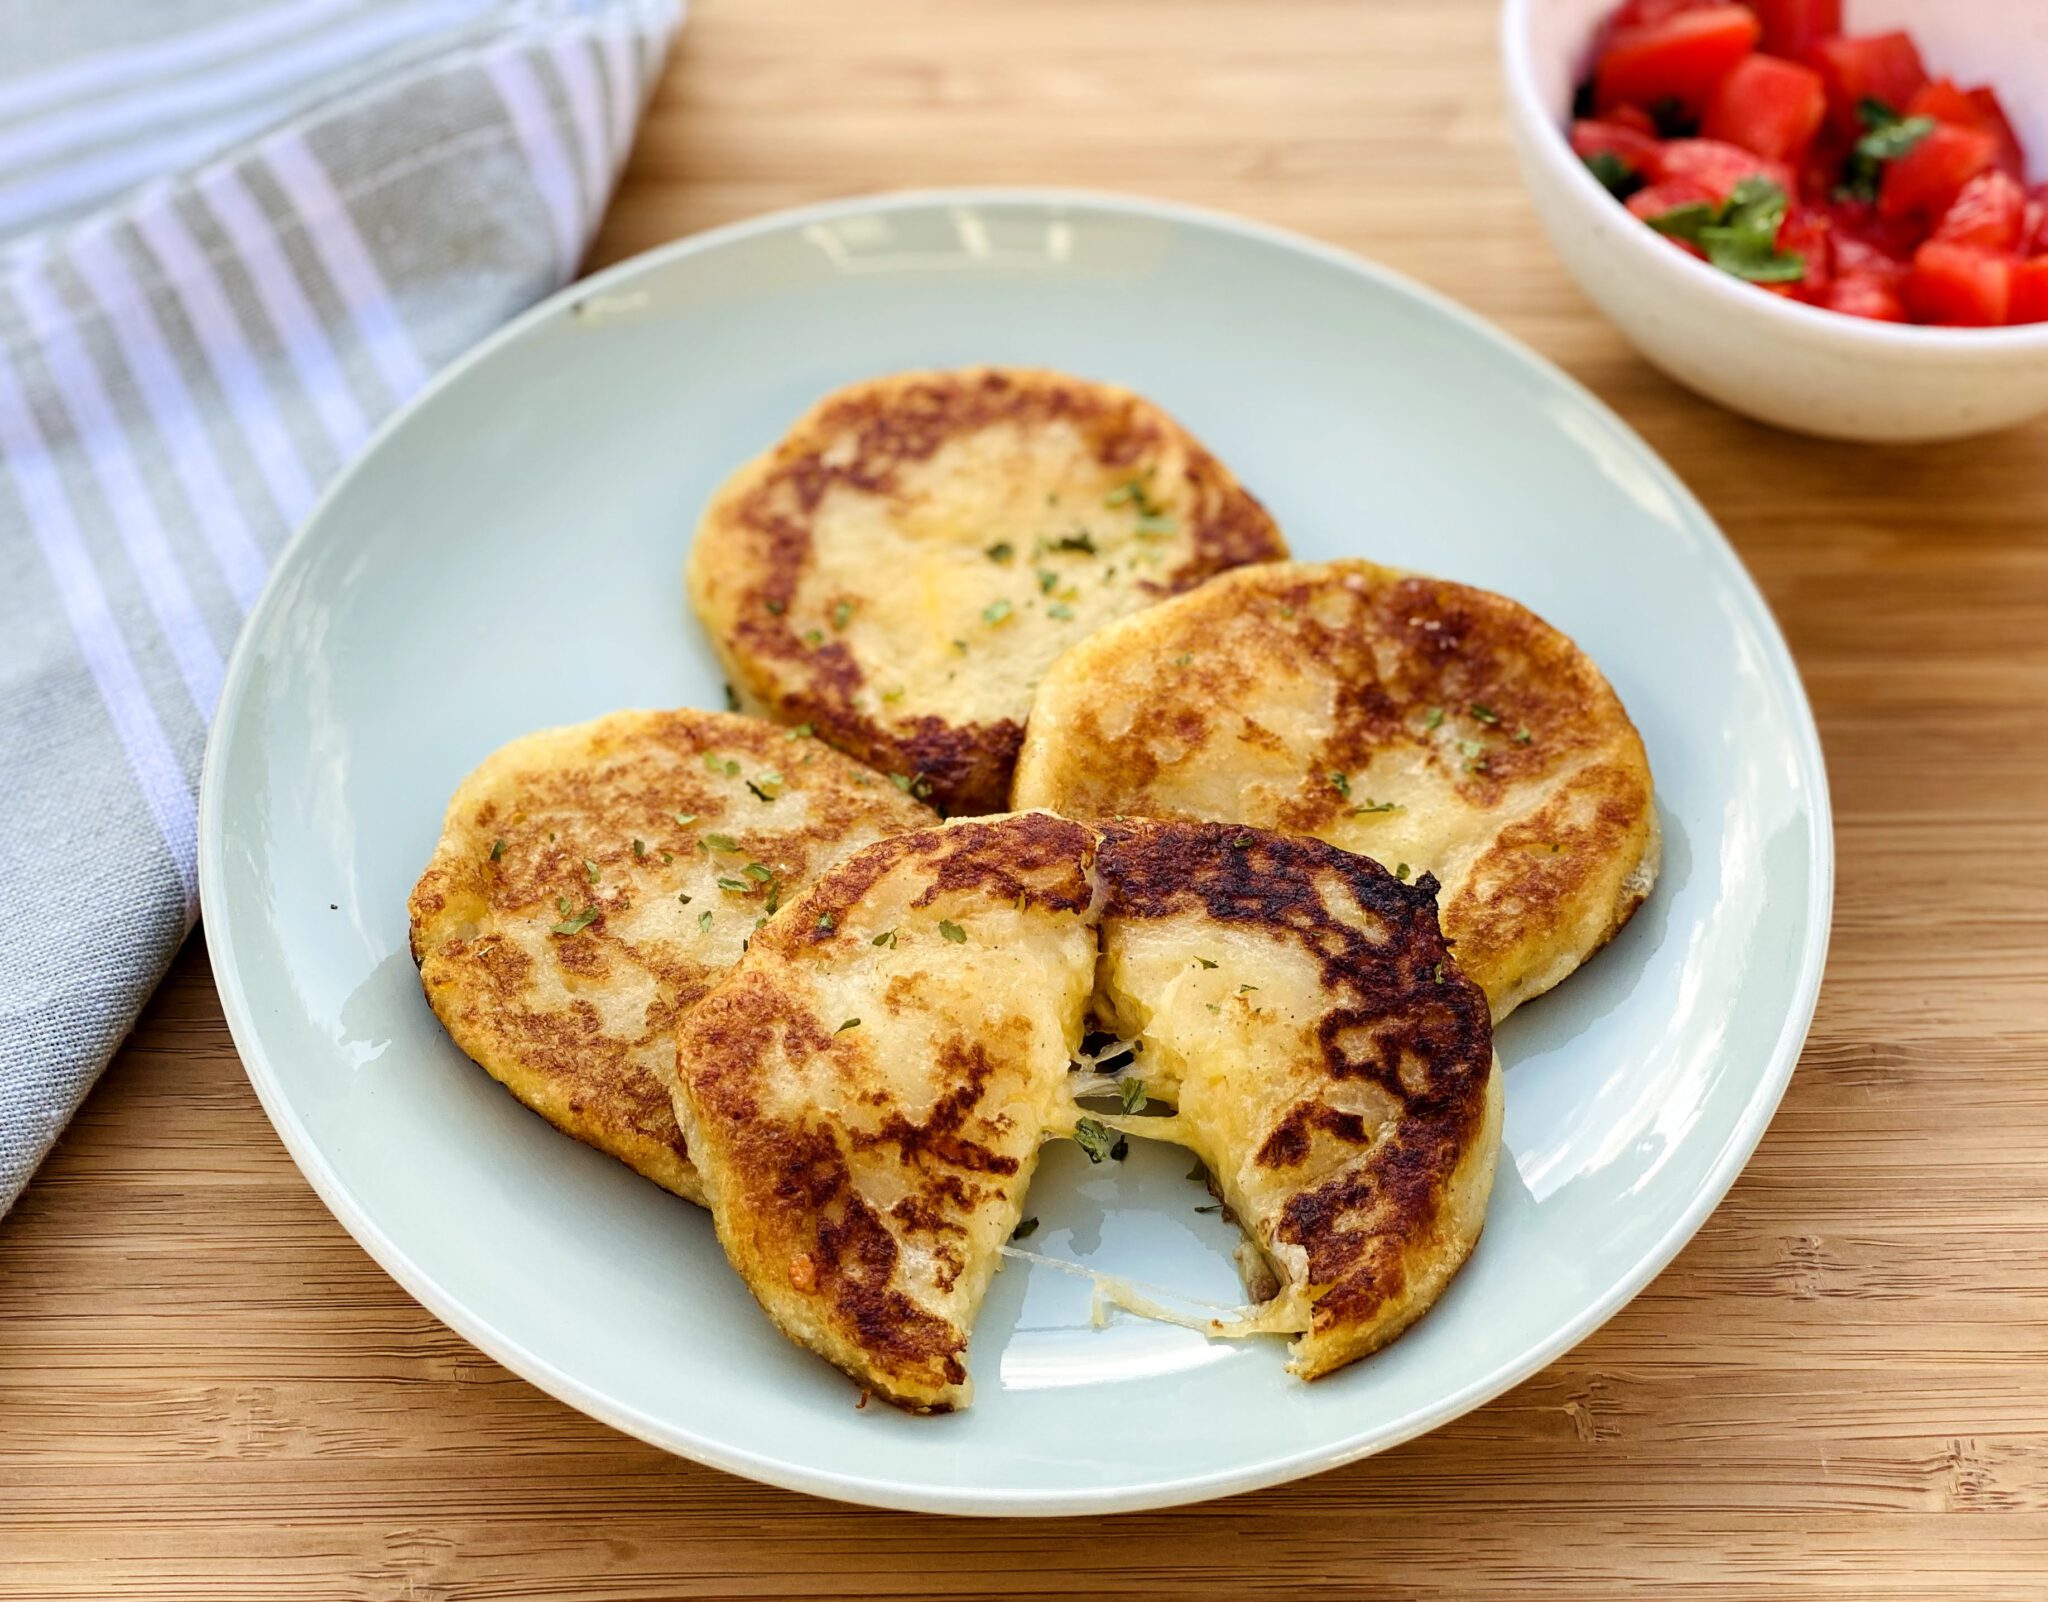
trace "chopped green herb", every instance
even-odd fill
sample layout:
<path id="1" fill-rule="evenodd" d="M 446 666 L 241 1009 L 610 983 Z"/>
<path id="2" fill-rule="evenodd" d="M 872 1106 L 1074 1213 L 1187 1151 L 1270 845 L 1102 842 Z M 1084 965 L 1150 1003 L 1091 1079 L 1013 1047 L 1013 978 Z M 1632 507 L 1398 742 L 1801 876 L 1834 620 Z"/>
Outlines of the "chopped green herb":
<path id="1" fill-rule="evenodd" d="M 814 648 L 821 646 L 824 641 L 824 636 L 821 630 L 814 628 L 805 631 L 802 637 L 805 643 Z"/>
<path id="2" fill-rule="evenodd" d="M 1327 776 L 1330 784 L 1340 795 L 1347 799 L 1351 796 L 1351 785 L 1348 775 L 1342 771 L 1332 770 Z"/>
<path id="3" fill-rule="evenodd" d="M 757 798 L 765 802 L 771 801 L 777 797 L 785 785 L 785 778 L 779 771 L 769 770 L 748 781 L 747 787 Z"/>
<path id="4" fill-rule="evenodd" d="M 644 859 L 646 855 L 646 849 L 644 841 L 635 837 L 631 842 L 632 851 L 636 858 Z"/>
<path id="5" fill-rule="evenodd" d="M 900 685 L 881 692 L 881 700 L 885 702 L 893 702 L 901 699 L 905 693 L 905 688 Z"/>
<path id="6" fill-rule="evenodd" d="M 740 711 L 740 702 L 736 691 L 730 682 L 726 682 L 723 687 L 727 711 L 736 713 Z"/>
<path id="7" fill-rule="evenodd" d="M 763 863 L 757 862 L 751 862 L 744 867 L 742 871 L 746 876 L 764 884 L 772 881 L 776 876 L 773 870 Z"/>
<path id="8" fill-rule="evenodd" d="M 1904 117 L 1885 102 L 1870 96 L 1859 101 L 1857 112 L 1867 132 L 1859 138 L 1846 161 L 1836 198 L 1875 200 L 1881 185 L 1884 165 L 1911 152 L 1936 127 L 1936 119 L 1926 116 Z"/>
<path id="9" fill-rule="evenodd" d="M 700 931 L 708 932 L 712 926 L 713 914 L 709 909 L 700 913 L 698 920 Z"/>
<path id="10" fill-rule="evenodd" d="M 719 876 L 716 881 L 718 887 L 729 892 L 745 893 L 749 891 L 750 885 L 743 879 L 727 876 Z"/>
<path id="11" fill-rule="evenodd" d="M 1088 1156 L 1091 1164 L 1099 1164 L 1110 1156 L 1112 1143 L 1111 1131 L 1099 1121 L 1093 1118 L 1084 1117 L 1077 1122 L 1074 1138 Z"/>
<path id="12" fill-rule="evenodd" d="M 1457 743 L 1457 748 L 1460 754 L 1468 759 L 1476 757 L 1482 754 L 1486 748 L 1481 742 L 1471 739 L 1459 739 Z"/>
<path id="13" fill-rule="evenodd" d="M 1197 1214 L 1206 1215 L 1221 1213 L 1221 1203 L 1211 1203 L 1197 1206 L 1194 1210 Z"/>
<path id="14" fill-rule="evenodd" d="M 1177 531 L 1178 525 L 1177 519 L 1171 515 L 1160 513 L 1149 513 L 1140 517 L 1134 524 L 1134 529 L 1140 536 L 1155 535 L 1169 535 Z"/>
<path id="15" fill-rule="evenodd" d="M 1204 970 L 1214 970 L 1219 966 L 1217 962 L 1204 956 L 1198 955 L 1195 960 Z"/>
<path id="16" fill-rule="evenodd" d="M 1230 847 L 1236 849 L 1243 849 L 1251 846 L 1252 838 L 1248 835 L 1239 835 L 1228 842 Z"/>
<path id="17" fill-rule="evenodd" d="M 1190 665 L 1193 659 L 1192 653 L 1183 653 L 1173 659 L 1173 666 L 1182 667 Z"/>
<path id="18" fill-rule="evenodd" d="M 502 859 L 505 842 L 501 836 L 495 840 L 489 854 L 490 860 L 495 862 Z"/>
<path id="19" fill-rule="evenodd" d="M 1257 991 L 1258 987 L 1248 983 L 1239 985 L 1237 993 L 1241 995 Z"/>
<path id="20" fill-rule="evenodd" d="M 1035 1217 L 1029 1217 L 1020 1220 L 1013 1232 L 1011 1239 L 1015 1241 L 1027 1239 L 1036 1232 L 1039 1227 L 1039 1219 Z"/>
<path id="21" fill-rule="evenodd" d="M 1381 802 L 1367 796 L 1364 804 L 1350 809 L 1349 816 L 1358 816 L 1392 812 L 1400 810 L 1399 805 L 1390 801 Z"/>
<path id="22" fill-rule="evenodd" d="M 672 864 L 674 860 L 674 853 L 664 849 L 661 853 L 661 859 L 664 864 Z"/>
<path id="23" fill-rule="evenodd" d="M 586 859 L 583 865 L 589 880 L 593 885 L 600 881 L 600 870 L 598 864 L 592 860 Z"/>
<path id="24" fill-rule="evenodd" d="M 852 603 L 843 600 L 835 604 L 831 617 L 832 625 L 835 630 L 843 631 L 849 625 L 854 609 Z"/>
<path id="25" fill-rule="evenodd" d="M 697 814 L 678 813 L 673 815 L 675 821 L 679 826 L 687 827 L 697 821 Z"/>
<path id="26" fill-rule="evenodd" d="M 1125 1112 L 1130 1115 L 1142 1112 L 1148 1104 L 1147 1093 L 1141 1081 L 1131 1075 L 1117 1079 L 1116 1088 Z"/>
<path id="27" fill-rule="evenodd" d="M 1617 199 L 1626 200 L 1644 186 L 1644 180 L 1638 171 L 1613 151 L 1602 150 L 1582 159 L 1597 181 Z"/>
<path id="28" fill-rule="evenodd" d="M 567 936 L 572 936 L 581 932 L 600 916 L 599 908 L 594 904 L 587 905 L 575 916 L 552 926 L 552 933 Z"/>
<path id="29" fill-rule="evenodd" d="M 1296 610 L 1292 605 L 1284 604 L 1279 607 L 1280 616 L 1285 619 L 1293 619 L 1296 615 Z"/>
<path id="30" fill-rule="evenodd" d="M 1091 535 L 1087 530 L 1083 529 L 1050 542 L 1049 549 L 1057 551 L 1067 551 L 1093 556 L 1099 554 Z"/>
<path id="31" fill-rule="evenodd" d="M 1424 722 L 1425 728 L 1433 730 L 1441 726 L 1444 720 L 1444 711 L 1441 706 L 1430 707 L 1425 715 Z"/>
<path id="32" fill-rule="evenodd" d="M 835 1031 L 835 1033 L 842 1033 L 860 1026 L 861 1020 L 857 1017 L 846 1019 Z"/>
<path id="33" fill-rule="evenodd" d="M 967 937 L 963 928 L 949 920 L 940 920 L 938 927 L 939 932 L 943 938 L 952 943 L 965 943 Z"/>
<path id="34" fill-rule="evenodd" d="M 786 738 L 791 741 L 813 737 L 816 729 L 812 723 L 806 722 L 795 726 L 789 730 Z"/>
<path id="35" fill-rule="evenodd" d="M 1011 616 L 1013 610 L 1012 603 L 1006 599 L 998 599 L 984 608 L 982 614 L 984 622 L 991 626 L 998 625 Z"/>
<path id="36" fill-rule="evenodd" d="M 680 905 L 687 905 L 691 902 L 692 898 L 688 892 L 678 892 L 677 898 Z"/>
<path id="37" fill-rule="evenodd" d="M 1409 864 L 1402 862 L 1397 865 L 1394 871 L 1397 880 L 1405 883 L 1409 880 L 1411 871 Z"/>
<path id="38" fill-rule="evenodd" d="M 1444 964 L 1440 961 L 1434 965 L 1432 976 L 1434 981 L 1439 984 L 1443 983 L 1444 973 Z"/>
<path id="39" fill-rule="evenodd" d="M 836 926 L 836 921 L 833 913 L 828 910 L 820 914 L 816 923 L 817 931 L 832 932 Z"/>
<path id="40" fill-rule="evenodd" d="M 1220 1005 L 1216 1003 L 1207 1003 L 1206 1006 L 1211 1013 L 1220 1015 Z"/>
<path id="41" fill-rule="evenodd" d="M 765 602 L 765 609 L 772 615 L 782 615 L 786 609 L 786 602 L 779 599 L 770 599 Z"/>
<path id="42" fill-rule="evenodd" d="M 1205 1164 L 1198 1159 L 1192 1166 L 1185 1177 L 1189 1180 L 1194 1182 L 1207 1183 L 1209 1176 L 1208 1170 Z"/>
<path id="43" fill-rule="evenodd" d="M 896 944 L 897 932 L 893 927 L 873 937 L 871 944 L 878 947 L 894 948 Z"/>
<path id="44" fill-rule="evenodd" d="M 1469 704 L 1468 710 L 1473 717 L 1486 724 L 1498 724 L 1500 720 L 1498 714 L 1489 707 L 1476 701 Z"/>
<path id="45" fill-rule="evenodd" d="M 1007 563 L 1013 559 L 1015 552 L 1014 546 L 1009 541 L 1000 541 L 987 547 L 985 553 L 990 560 L 997 563 Z"/>
<path id="46" fill-rule="evenodd" d="M 706 833 L 701 837 L 700 844 L 712 850 L 728 853 L 737 853 L 740 849 L 738 843 L 728 836 L 720 833 Z"/>
<path id="47" fill-rule="evenodd" d="M 1777 250 L 1776 239 L 1791 204 L 1783 188 L 1769 179 L 1753 176 L 1742 179 L 1725 201 L 1716 206 L 1703 201 L 1676 207 L 1647 220 L 1654 230 L 1699 246 L 1714 267 L 1751 282 L 1796 282 L 1805 276 L 1806 263 L 1803 254 Z"/>
<path id="48" fill-rule="evenodd" d="M 1071 620 L 1075 615 L 1071 606 L 1062 602 L 1057 602 L 1048 606 L 1047 611 L 1048 616 L 1057 620 Z"/>
<path id="49" fill-rule="evenodd" d="M 962 639 L 955 639 L 951 642 L 957 652 L 961 654 L 966 654 L 969 648 L 967 642 Z"/>
<path id="50" fill-rule="evenodd" d="M 568 898 L 564 895 L 557 895 L 556 900 L 557 911 L 566 916 L 571 908 Z"/>
<path id="51" fill-rule="evenodd" d="M 1050 594 L 1055 590 L 1059 582 L 1059 576 L 1056 571 L 1044 569 L 1037 569 L 1036 576 L 1041 593 Z"/>

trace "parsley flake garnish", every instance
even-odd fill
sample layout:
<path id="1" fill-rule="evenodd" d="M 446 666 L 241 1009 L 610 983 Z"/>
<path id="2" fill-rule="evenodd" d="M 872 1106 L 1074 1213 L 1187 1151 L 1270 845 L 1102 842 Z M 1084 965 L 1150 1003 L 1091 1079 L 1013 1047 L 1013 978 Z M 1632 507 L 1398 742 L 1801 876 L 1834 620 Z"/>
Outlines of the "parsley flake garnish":
<path id="1" fill-rule="evenodd" d="M 1191 664 L 1193 657 L 1193 653 L 1183 653 L 1173 659 L 1173 665 L 1180 667 L 1185 667 Z"/>
<path id="2" fill-rule="evenodd" d="M 992 562 L 1006 563 L 1012 560 L 1015 554 L 1015 547 L 1009 541 L 999 541 L 986 548 L 985 554 Z"/>
<path id="3" fill-rule="evenodd" d="M 791 741 L 813 737 L 815 733 L 815 728 L 813 724 L 806 722 L 795 726 L 788 731 L 786 738 Z"/>
<path id="4" fill-rule="evenodd" d="M 1349 816 L 1358 816 L 1393 812 L 1399 810 L 1399 805 L 1390 801 L 1383 802 L 1377 801 L 1368 796 L 1363 804 L 1350 809 Z"/>
<path id="5" fill-rule="evenodd" d="M 1909 153 L 1935 129 L 1936 120 L 1926 116 L 1905 117 L 1884 102 L 1873 97 L 1863 97 L 1856 110 L 1867 132 L 1859 138 L 1846 162 L 1836 198 L 1876 200 L 1881 184 L 1884 165 Z"/>
<path id="6" fill-rule="evenodd" d="M 751 862 L 744 867 L 742 871 L 746 876 L 764 884 L 771 881 L 776 877 L 774 871 L 766 865 L 759 862 Z"/>
<path id="7" fill-rule="evenodd" d="M 1409 864 L 1402 862 L 1396 866 L 1394 873 L 1397 880 L 1405 883 L 1409 881 L 1411 870 Z"/>
<path id="8" fill-rule="evenodd" d="M 1525 727 L 1518 729 L 1512 737 L 1514 742 L 1520 744 L 1529 744 L 1533 738 L 1532 732 Z"/>
<path id="9" fill-rule="evenodd" d="M 835 1033 L 842 1033 L 860 1026 L 861 1020 L 857 1017 L 846 1019 L 835 1031 Z"/>
<path id="10" fill-rule="evenodd" d="M 687 827 L 697 821 L 697 814 L 678 813 L 673 815 L 675 821 L 679 826 Z"/>
<path id="11" fill-rule="evenodd" d="M 1237 993 L 1241 995 L 1257 991 L 1258 987 L 1248 983 L 1239 985 Z"/>
<path id="12" fill-rule="evenodd" d="M 569 913 L 570 905 L 568 898 L 564 895 L 557 895 L 556 900 L 557 911 L 565 916 Z"/>
<path id="13" fill-rule="evenodd" d="M 1616 198 L 1624 201 L 1644 186 L 1644 181 L 1637 169 L 1610 150 L 1601 150 L 1583 158 L 1585 164 L 1597 181 Z"/>
<path id="14" fill-rule="evenodd" d="M 713 914 L 710 910 L 704 910 L 699 916 L 698 920 L 700 931 L 708 932 L 712 926 Z"/>
<path id="15" fill-rule="evenodd" d="M 489 854 L 489 859 L 494 862 L 501 860 L 505 843 L 504 839 L 500 837 L 495 840 Z"/>
<path id="16" fill-rule="evenodd" d="M 835 604 L 831 617 L 832 625 L 835 630 L 843 631 L 849 625 L 854 609 L 852 603 L 843 600 Z"/>
<path id="17" fill-rule="evenodd" d="M 1112 1143 L 1111 1131 L 1097 1119 L 1085 1117 L 1077 1122 L 1074 1138 L 1088 1156 L 1091 1164 L 1099 1164 L 1110 1156 Z"/>
<path id="18" fill-rule="evenodd" d="M 786 610 L 786 602 L 779 599 L 770 599 L 765 602 L 765 609 L 772 615 L 782 615 Z"/>
<path id="19" fill-rule="evenodd" d="M 1116 1080 L 1116 1088 L 1125 1112 L 1131 1114 L 1142 1112 L 1148 1104 L 1148 1096 L 1142 1083 L 1136 1077 L 1126 1076 Z"/>
<path id="20" fill-rule="evenodd" d="M 1351 792 L 1351 785 L 1348 775 L 1341 771 L 1332 770 L 1327 775 L 1329 783 L 1342 797 L 1349 799 Z"/>
<path id="21" fill-rule="evenodd" d="M 1441 706 L 1430 707 L 1425 715 L 1424 722 L 1425 728 L 1433 730 L 1441 726 L 1444 720 L 1444 711 Z"/>
<path id="22" fill-rule="evenodd" d="M 876 935 L 871 941 L 872 946 L 894 948 L 896 944 L 897 931 L 893 928 Z"/>
<path id="23" fill-rule="evenodd" d="M 1432 976 L 1435 983 L 1442 984 L 1444 976 L 1444 965 L 1441 961 L 1434 965 Z"/>
<path id="24" fill-rule="evenodd" d="M 589 880 L 593 884 L 599 883 L 600 871 L 598 864 L 592 860 L 586 859 L 583 865 Z"/>
<path id="25" fill-rule="evenodd" d="M 745 893 L 749 891 L 751 887 L 745 880 L 728 876 L 719 876 L 716 881 L 718 887 L 729 892 Z"/>
<path id="26" fill-rule="evenodd" d="M 1204 956 L 1198 955 L 1195 960 L 1204 970 L 1214 970 L 1219 966 L 1217 962 Z"/>
<path id="27" fill-rule="evenodd" d="M 692 899 L 689 893 L 685 892 L 679 892 L 677 898 L 680 905 L 688 905 Z"/>
<path id="28" fill-rule="evenodd" d="M 631 842 L 632 851 L 636 858 L 644 859 L 646 855 L 646 849 L 644 841 L 635 837 Z"/>
<path id="29" fill-rule="evenodd" d="M 1209 1174 L 1205 1163 L 1197 1159 L 1185 1177 L 1190 1181 L 1204 1183 L 1208 1182 Z"/>
<path id="30" fill-rule="evenodd" d="M 821 630 L 813 628 L 805 631 L 802 637 L 805 643 L 814 648 L 821 646 L 824 641 L 824 636 Z"/>
<path id="31" fill-rule="evenodd" d="M 1064 603 L 1053 603 L 1047 609 L 1047 615 L 1057 620 L 1071 620 L 1075 615 L 1071 606 Z"/>
<path id="32" fill-rule="evenodd" d="M 1471 715 L 1480 721 L 1489 725 L 1498 724 L 1500 720 L 1498 714 L 1486 705 L 1475 701 L 1469 704 L 1468 709 Z"/>
<path id="33" fill-rule="evenodd" d="M 820 914 L 816 923 L 816 927 L 819 931 L 832 932 L 836 926 L 836 921 L 833 912 L 827 911 Z"/>
<path id="34" fill-rule="evenodd" d="M 594 904 L 587 905 L 575 916 L 553 926 L 551 932 L 559 935 L 572 936 L 579 933 L 586 928 L 600 916 L 599 908 Z"/>
<path id="35" fill-rule="evenodd" d="M 1028 1217 L 1020 1220 L 1013 1232 L 1011 1239 L 1015 1241 L 1027 1239 L 1039 1229 L 1039 1219 L 1035 1217 Z"/>
<path id="36" fill-rule="evenodd" d="M 1750 282 L 1797 282 L 1806 275 L 1804 254 L 1778 250 L 1776 240 L 1791 203 L 1784 189 L 1772 180 L 1752 175 L 1741 180 L 1718 207 L 1703 201 L 1679 206 L 1647 220 L 1654 230 L 1699 246 L 1714 267 Z"/>
<path id="37" fill-rule="evenodd" d="M 901 699 L 905 693 L 905 688 L 900 685 L 881 692 L 881 698 L 883 702 L 893 702 Z"/>
<path id="38" fill-rule="evenodd" d="M 1013 610 L 1012 603 L 1006 599 L 998 599 L 984 608 L 982 614 L 983 621 L 991 626 L 998 625 L 1011 616 Z"/>
<path id="39" fill-rule="evenodd" d="M 1049 549 L 1056 551 L 1067 551 L 1093 556 L 1099 554 L 1091 535 L 1087 530 L 1083 529 L 1050 542 Z"/>
<path id="40" fill-rule="evenodd" d="M 939 932 L 943 938 L 952 943 L 965 943 L 967 937 L 963 928 L 949 920 L 940 920 L 938 927 Z"/>
<path id="41" fill-rule="evenodd" d="M 700 845 L 719 852 L 736 853 L 741 849 L 738 843 L 728 836 L 718 833 L 707 833 L 701 837 Z"/>
<path id="42" fill-rule="evenodd" d="M 1234 849 L 1243 849 L 1249 847 L 1253 839 L 1248 835 L 1241 835 L 1229 840 L 1228 845 Z"/>

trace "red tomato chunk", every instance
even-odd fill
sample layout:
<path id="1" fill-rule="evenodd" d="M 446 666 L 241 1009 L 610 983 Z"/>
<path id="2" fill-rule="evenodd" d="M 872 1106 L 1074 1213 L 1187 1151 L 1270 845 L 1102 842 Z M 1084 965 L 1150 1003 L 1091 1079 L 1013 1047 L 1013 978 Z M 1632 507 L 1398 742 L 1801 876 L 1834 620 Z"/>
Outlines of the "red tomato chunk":
<path id="1" fill-rule="evenodd" d="M 2048 182 L 2027 187 L 2027 154 L 1994 90 L 1931 75 L 1912 37 L 1904 31 L 1858 36 L 1843 34 L 1843 0 L 1622 0 L 1596 31 L 1592 72 L 1569 136 L 1572 147 L 1637 218 L 1655 225 L 1671 244 L 1766 292 L 1848 316 L 1972 327 L 2048 321 Z"/>

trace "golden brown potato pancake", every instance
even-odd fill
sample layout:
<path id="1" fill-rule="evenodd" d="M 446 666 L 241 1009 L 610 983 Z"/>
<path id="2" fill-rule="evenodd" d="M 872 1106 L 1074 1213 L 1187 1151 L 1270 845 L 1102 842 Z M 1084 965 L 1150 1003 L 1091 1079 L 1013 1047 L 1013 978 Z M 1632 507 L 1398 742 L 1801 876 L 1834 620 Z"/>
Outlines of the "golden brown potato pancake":
<path id="1" fill-rule="evenodd" d="M 1016 772 L 1015 803 L 1085 819 L 1120 815 L 1224 820 L 1310 835 L 1373 858 L 1408 879 L 1429 872 L 1440 882 L 1442 923 L 1462 969 L 1485 989 L 1496 1018 L 1559 982 L 1614 934 L 1648 892 L 1658 864 L 1658 836 L 1649 766 L 1638 734 L 1600 670 L 1566 637 L 1514 601 L 1483 590 L 1355 561 L 1250 566 L 1103 630 L 1064 655 L 1042 679 Z"/>
<path id="2" fill-rule="evenodd" d="M 455 792 L 435 854 L 410 898 L 411 944 L 429 1002 L 460 1047 L 557 1128 L 617 1157 L 678 1195 L 701 1201 L 699 1182 L 676 1125 L 670 1093 L 676 1019 L 734 964 L 759 920 L 844 855 L 879 838 L 933 821 L 931 812 L 879 776 L 818 741 L 752 718 L 691 710 L 623 713 L 526 736 L 493 753 Z"/>
<path id="3" fill-rule="evenodd" d="M 787 723 L 812 723 L 824 739 L 909 783 L 949 813 L 1000 811 L 1035 684 L 1057 655 L 1093 630 L 1235 566 L 1285 556 L 1285 543 L 1261 506 L 1216 459 L 1160 408 L 1116 386 L 1036 370 L 981 368 L 880 377 L 833 393 L 797 422 L 778 446 L 732 475 L 705 510 L 688 563 L 688 592 L 745 707 Z"/>

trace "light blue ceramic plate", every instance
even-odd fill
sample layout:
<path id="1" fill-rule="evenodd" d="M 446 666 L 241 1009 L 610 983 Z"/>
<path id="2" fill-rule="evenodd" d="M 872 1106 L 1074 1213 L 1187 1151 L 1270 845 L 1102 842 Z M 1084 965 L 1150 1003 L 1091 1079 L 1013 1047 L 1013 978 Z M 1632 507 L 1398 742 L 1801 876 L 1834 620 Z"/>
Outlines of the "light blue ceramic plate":
<path id="1" fill-rule="evenodd" d="M 1831 910 L 1832 840 L 1818 739 L 1787 649 L 1751 583 L 1703 510 L 1636 436 L 1562 375 L 1451 305 L 1344 254 L 1266 229 L 1155 204 L 1080 195 L 964 193 L 870 199 L 775 217 L 680 242 L 575 286 L 479 349 L 385 430 L 283 558 L 233 660 L 203 781 L 204 922 L 230 1025 L 261 1099 L 298 1163 L 343 1224 L 422 1302 L 495 1358 L 592 1415 L 681 1454 L 781 1485 L 888 1506 L 981 1513 L 1081 1513 L 1169 1504 L 1266 1485 L 1382 1450 L 1491 1398 L 1569 1348 L 1634 1295 L 1699 1227 L 1757 1142 L 1789 1077 L 1815 1001 Z M 707 1216 L 546 1127 L 457 1052 L 424 1006 L 408 952 L 405 902 L 456 782 L 493 747 L 525 731 L 626 707 L 722 704 L 718 669 L 682 604 L 679 573 L 696 514 L 715 484 L 833 386 L 901 368 L 978 362 L 1049 365 L 1135 387 L 1175 412 L 1267 502 L 1303 558 L 1363 555 L 1507 591 L 1573 634 L 1607 670 L 1646 737 L 1662 806 L 1666 858 L 1657 892 L 1607 952 L 1506 1025 L 1507 1147 L 1483 1241 L 1433 1313 L 1390 1349 L 1311 1387 L 1285 1377 L 1279 1344 L 1227 1345 L 1128 1317 L 1091 1329 L 1086 1285 L 1039 1267 L 999 1275 L 974 1336 L 975 1406 L 938 1420 L 856 1405 L 851 1384 L 774 1333 L 721 1257 Z M 1094 1170 L 1062 1142 L 1034 1182 L 1035 1248 L 1205 1297 L 1235 1299 L 1228 1235 L 1169 1148 Z"/>

